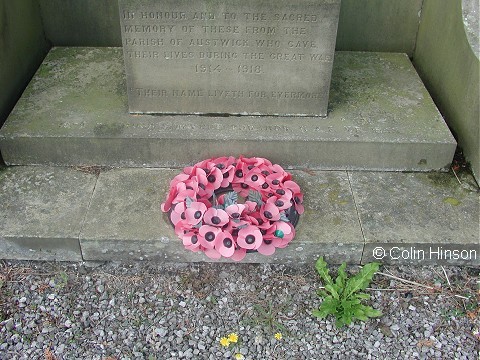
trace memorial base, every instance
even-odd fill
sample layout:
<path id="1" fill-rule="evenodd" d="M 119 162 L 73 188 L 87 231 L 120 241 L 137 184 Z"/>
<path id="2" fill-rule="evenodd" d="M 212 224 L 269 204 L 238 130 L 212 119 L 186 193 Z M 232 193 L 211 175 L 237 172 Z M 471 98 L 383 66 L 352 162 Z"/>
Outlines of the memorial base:
<path id="1" fill-rule="evenodd" d="M 444 169 L 450 165 L 456 146 L 454 139 L 407 56 L 403 54 L 384 53 L 337 52 L 335 56 L 327 118 L 234 116 L 222 117 L 174 115 L 170 116 L 132 115 L 128 113 L 127 97 L 122 52 L 122 48 L 54 48 L 49 53 L 0 131 L 0 148 L 4 161 L 10 165 L 46 164 L 61 166 L 84 164 L 126 167 L 182 167 L 206 158 L 228 155 L 239 155 L 265 157 L 287 168 L 308 169 L 349 169 L 426 171 Z M 287 97 L 296 95 L 278 92 L 275 96 Z"/>

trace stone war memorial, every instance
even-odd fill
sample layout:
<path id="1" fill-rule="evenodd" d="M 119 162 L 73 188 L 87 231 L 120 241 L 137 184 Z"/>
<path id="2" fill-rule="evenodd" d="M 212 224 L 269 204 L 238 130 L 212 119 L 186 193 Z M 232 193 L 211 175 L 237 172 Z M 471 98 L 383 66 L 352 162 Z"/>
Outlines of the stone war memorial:
<path id="1" fill-rule="evenodd" d="M 0 166 L 0 258 L 67 261 L 148 260 L 183 262 L 208 260 L 203 253 L 186 252 L 172 225 L 183 216 L 175 213 L 173 188 L 179 187 L 187 208 L 188 193 L 198 194 L 204 204 L 217 201 L 200 187 L 191 188 L 189 175 L 242 190 L 233 180 L 256 167 L 248 159 L 257 159 L 258 171 L 242 185 L 262 191 L 265 182 L 282 192 L 264 222 L 273 226 L 263 232 L 277 235 L 278 251 L 262 248 L 270 257 L 253 251 L 244 258 L 248 262 L 311 262 L 323 255 L 330 262 L 363 263 L 377 259 L 379 246 L 414 246 L 418 254 L 442 255 L 423 260 L 428 263 L 477 264 L 478 228 L 479 124 L 478 25 L 472 1 L 407 0 L 403 1 L 369 0 L 242 0 L 112 0 L 101 2 L 90 0 L 26 0 L 0 3 L 0 78 L 4 87 L 0 95 L 0 154 L 5 166 Z M 293 207 L 299 216 L 295 229 L 275 224 Z M 234 195 L 225 196 L 214 206 L 243 206 Z M 283 168 L 285 184 L 265 180 Z M 268 202 L 244 191 L 241 197 L 265 206 Z M 236 166 L 239 158 L 246 166 L 231 173 L 222 170 Z M 385 259 L 381 261 L 413 264 L 411 259 Z M 247 238 L 257 240 L 258 230 L 243 236 L 248 250 Z M 293 239 L 287 248 L 279 239 Z M 186 240 L 188 247 L 196 249 L 192 239 Z M 217 159 L 219 168 L 205 159 Z M 196 204 L 202 217 L 207 211 Z M 466 161 L 459 160 L 462 149 Z"/>
<path id="2" fill-rule="evenodd" d="M 130 113 L 214 114 L 291 115 L 326 116 L 340 5 L 340 0 L 296 1 L 182 1 L 136 1 L 120 0 L 120 13 L 123 47 L 126 71 Z"/>

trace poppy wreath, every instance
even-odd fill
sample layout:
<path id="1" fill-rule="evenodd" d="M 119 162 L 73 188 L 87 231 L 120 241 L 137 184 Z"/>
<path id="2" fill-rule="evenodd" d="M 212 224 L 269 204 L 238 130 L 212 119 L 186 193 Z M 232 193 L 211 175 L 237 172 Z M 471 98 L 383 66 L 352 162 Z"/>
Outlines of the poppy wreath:
<path id="1" fill-rule="evenodd" d="M 279 165 L 275 164 L 264 158 L 247 158 L 240 156 L 239 158 L 229 157 L 210 158 L 185 169 L 171 180 L 169 193 L 166 200 L 161 206 L 162 211 L 168 213 L 177 235 L 182 241 L 185 248 L 195 252 L 202 251 L 210 258 L 217 259 L 224 257 L 239 261 L 245 257 L 247 252 L 258 252 L 264 255 L 272 255 L 276 248 L 285 248 L 295 236 L 295 227 L 299 215 L 304 212 L 302 192 L 298 184 L 292 180 L 292 176 Z"/>

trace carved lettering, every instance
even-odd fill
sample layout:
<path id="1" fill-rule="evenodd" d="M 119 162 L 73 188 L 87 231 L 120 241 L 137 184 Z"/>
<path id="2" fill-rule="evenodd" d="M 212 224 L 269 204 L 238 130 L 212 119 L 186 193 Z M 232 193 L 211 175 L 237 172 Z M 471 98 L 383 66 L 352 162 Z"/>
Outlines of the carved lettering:
<path id="1" fill-rule="evenodd" d="M 148 20 L 186 20 L 186 13 L 184 12 L 170 12 L 148 11 L 141 11 L 137 13 L 139 14 L 141 19 Z"/>
<path id="2" fill-rule="evenodd" d="M 172 33 L 175 27 L 175 25 L 125 25 L 124 28 L 125 33 Z"/>
<path id="3" fill-rule="evenodd" d="M 124 41 L 124 46 L 129 47 L 129 46 L 136 47 L 160 46 L 164 46 L 165 42 L 163 38 L 125 38 Z"/>
<path id="4" fill-rule="evenodd" d="M 151 89 L 139 88 L 135 88 L 130 90 L 135 96 L 142 97 L 167 97 L 167 90 L 163 89 Z"/>
<path id="5" fill-rule="evenodd" d="M 202 97 L 204 96 L 204 92 L 202 89 L 186 90 L 181 90 L 176 89 L 172 90 L 172 96 L 175 97 Z"/>
<path id="6" fill-rule="evenodd" d="M 307 29 L 303 27 L 302 28 L 298 27 L 285 27 L 284 30 L 284 34 L 289 35 L 306 35 L 307 33 Z"/>
<path id="7" fill-rule="evenodd" d="M 266 21 L 267 19 L 267 14 L 265 13 L 244 13 L 245 19 L 247 21 Z"/>
<path id="8" fill-rule="evenodd" d="M 274 19 L 278 21 L 281 20 L 281 21 L 298 22 L 315 22 L 319 21 L 317 15 L 307 14 L 293 14 L 289 13 L 291 14 L 276 14 L 274 15 Z"/>
<path id="9" fill-rule="evenodd" d="M 264 26 L 246 26 L 245 28 L 245 32 L 246 34 L 259 35 L 275 35 L 277 31 L 276 27 Z"/>
<path id="10" fill-rule="evenodd" d="M 119 0 L 120 16 L 130 109 L 134 112 L 175 112 L 185 108 L 185 113 L 265 113 L 266 109 L 274 114 L 297 114 L 326 115 L 326 107 L 324 99 L 329 94 L 321 92 L 329 86 L 340 0 L 296 0 L 295 6 L 274 0 L 262 0 L 257 4 L 227 0 L 216 8 L 206 0 L 195 0 L 185 3 L 125 0 Z"/>
<path id="11" fill-rule="evenodd" d="M 212 38 L 214 39 L 206 38 L 191 38 L 188 43 L 189 46 L 195 46 L 206 47 L 210 46 L 217 47 L 249 47 L 249 39 L 242 39 L 228 38 L 230 39 L 222 38 Z"/>
<path id="12" fill-rule="evenodd" d="M 204 33 L 220 33 L 218 34 L 229 33 L 236 34 L 240 33 L 239 26 L 232 26 L 212 25 L 203 25 L 202 28 Z"/>
<path id="13" fill-rule="evenodd" d="M 214 13 L 200 12 L 195 12 L 193 15 L 192 19 L 195 20 L 215 20 L 215 15 Z"/>
<path id="14" fill-rule="evenodd" d="M 293 48 L 315 48 L 317 47 L 314 41 L 288 41 L 288 47 Z"/>

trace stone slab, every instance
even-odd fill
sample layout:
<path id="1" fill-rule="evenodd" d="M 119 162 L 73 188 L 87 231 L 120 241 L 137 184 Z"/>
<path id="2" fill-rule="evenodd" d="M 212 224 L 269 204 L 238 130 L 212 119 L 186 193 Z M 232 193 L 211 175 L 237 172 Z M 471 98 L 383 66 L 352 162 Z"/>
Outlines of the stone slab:
<path id="1" fill-rule="evenodd" d="M 194 253 L 185 249 L 175 234 L 166 214 L 161 213 L 160 206 L 167 194 L 169 182 L 178 171 L 166 169 L 115 169 L 100 175 L 80 239 L 84 260 L 156 260 L 181 262 L 212 261 L 202 253 Z M 341 262 L 360 263 L 363 247 L 363 240 L 346 172 L 308 172 L 294 171 L 293 176 L 305 192 L 305 213 L 300 217 L 295 240 L 286 248 L 277 250 L 274 255 L 267 257 L 257 254 L 248 254 L 243 262 L 270 262 L 283 263 L 312 262 L 321 255 L 331 262 Z"/>
<path id="2" fill-rule="evenodd" d="M 135 113 L 174 114 L 230 114 L 326 116 L 331 76 L 340 8 L 340 0 L 299 0 L 295 1 L 275 0 L 246 0 L 242 1 L 230 0 L 213 1 L 209 0 L 119 0 L 120 18 L 130 112 Z"/>
<path id="3" fill-rule="evenodd" d="M 257 254 L 249 254 L 244 261 L 255 263 L 313 263 L 321 254 L 332 263 L 348 262 L 354 264 L 378 260 L 387 264 L 406 264 L 417 266 L 428 264 L 450 264 L 480 266 L 478 259 L 480 253 L 479 232 L 479 193 L 473 177 L 464 173 L 458 175 L 461 185 L 452 173 L 417 174 L 332 171 L 309 171 L 291 171 L 305 194 L 305 213 L 300 217 L 295 240 L 285 249 L 278 249 L 274 256 L 268 257 Z M 175 235 L 165 214 L 161 213 L 160 206 L 166 195 L 169 181 L 180 170 L 168 169 L 116 169 L 101 172 L 98 179 L 93 175 L 66 168 L 14 167 L 0 170 L 0 259 L 72 261 L 118 261 L 139 260 L 183 262 L 211 261 L 206 256 L 185 250 Z M 373 250 L 380 247 L 386 250 L 382 259 L 375 259 Z"/>
<path id="4" fill-rule="evenodd" d="M 480 265 L 479 192 L 474 179 L 470 175 L 460 177 L 461 185 L 452 173 L 445 174 L 441 173 L 409 173 L 403 174 L 351 172 L 349 176 L 365 238 L 365 249 L 362 262 L 375 261 L 375 256 L 383 262 L 393 264 L 403 263 L 415 265 L 437 264 Z"/>
<path id="5" fill-rule="evenodd" d="M 49 54 L 0 131 L 0 150 L 7 164 L 40 164 L 61 165 L 90 164 L 126 167 L 182 167 L 206 158 L 227 155 L 263 156 L 287 168 L 330 169 L 404 170 L 427 171 L 447 168 L 452 160 L 456 143 L 409 60 L 405 54 L 336 52 L 330 94 L 328 118 L 231 116 L 227 117 L 130 115 L 128 110 L 122 52 L 120 48 L 53 48 Z"/>
<path id="6" fill-rule="evenodd" d="M 1 196 L 0 209 L 0 258 L 27 260 L 46 260 L 81 261 L 82 257 L 79 242 L 79 236 L 83 220 L 87 211 L 96 180 L 95 176 L 71 169 L 65 168 L 14 167 L 0 170 L 0 192 Z"/>

